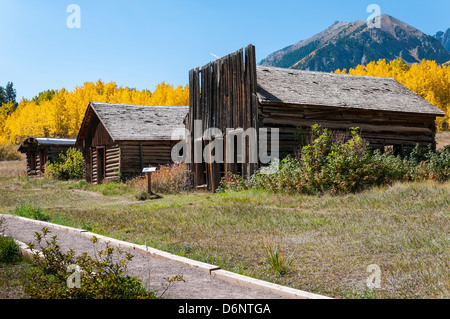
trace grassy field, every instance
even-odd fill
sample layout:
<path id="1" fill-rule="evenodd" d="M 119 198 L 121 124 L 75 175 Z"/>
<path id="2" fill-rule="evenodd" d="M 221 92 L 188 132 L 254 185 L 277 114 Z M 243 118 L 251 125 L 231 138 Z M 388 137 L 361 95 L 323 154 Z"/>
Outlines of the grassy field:
<path id="1" fill-rule="evenodd" d="M 21 176 L 26 175 L 26 163 L 23 159 L 18 161 L 0 161 L 0 176 L 7 176 L 5 177 L 12 176 Z"/>
<path id="2" fill-rule="evenodd" d="M 93 186 L 82 183 L 35 180 L 24 177 L 0 177 L 0 212 L 11 213 L 24 204 L 39 207 L 51 218 L 51 222 L 77 227 L 112 237 L 150 246 L 194 259 L 215 264 L 228 270 L 308 291 L 338 298 L 450 298 L 449 256 L 450 252 L 450 183 L 440 184 L 432 182 L 396 184 L 387 188 L 375 188 L 363 193 L 343 196 L 297 196 L 277 195 L 262 191 L 233 192 L 214 194 L 197 192 L 163 196 L 159 199 L 142 202 L 135 198 L 136 192 L 122 185 L 107 185 Z M 281 275 L 270 268 L 265 247 L 279 248 L 286 261 L 291 263 L 285 274 Z M 381 289 L 367 290 L 367 266 L 377 264 L 381 270 Z"/>
<path id="3" fill-rule="evenodd" d="M 437 133 L 436 137 L 437 149 L 440 149 L 446 146 L 446 145 L 450 145 L 450 132 L 440 132 L 442 133 Z"/>
<path id="4" fill-rule="evenodd" d="M 30 261 L 25 260 L 21 262 L 14 264 L 0 264 L 0 299 L 18 299 L 27 298 L 23 288 L 24 284 L 28 279 L 28 275 L 32 267 L 33 267 Z"/>

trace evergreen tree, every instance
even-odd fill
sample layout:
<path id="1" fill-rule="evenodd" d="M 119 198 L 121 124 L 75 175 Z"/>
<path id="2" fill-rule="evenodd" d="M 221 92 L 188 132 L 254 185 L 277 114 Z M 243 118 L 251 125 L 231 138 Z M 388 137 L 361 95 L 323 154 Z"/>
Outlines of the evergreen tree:
<path id="1" fill-rule="evenodd" d="M 8 82 L 5 89 L 6 101 L 5 103 L 12 102 L 15 104 L 17 104 L 16 97 L 16 91 L 14 87 L 12 82 Z"/>
<path id="2" fill-rule="evenodd" d="M 0 106 L 5 103 L 7 102 L 6 99 L 6 94 L 5 90 L 1 85 L 0 87 Z"/>
<path id="3" fill-rule="evenodd" d="M 12 82 L 8 82 L 6 86 L 7 87 L 4 87 L 0 86 L 0 107 L 2 104 L 6 104 L 10 102 L 17 106 L 16 95 L 16 90 L 14 89 L 13 84 Z"/>

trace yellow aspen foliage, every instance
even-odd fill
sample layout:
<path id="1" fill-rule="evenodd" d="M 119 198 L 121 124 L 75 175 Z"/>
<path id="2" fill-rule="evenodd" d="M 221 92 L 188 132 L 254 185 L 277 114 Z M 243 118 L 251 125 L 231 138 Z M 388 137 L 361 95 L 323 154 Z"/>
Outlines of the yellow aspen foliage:
<path id="1" fill-rule="evenodd" d="M 438 65 L 435 61 L 423 60 L 419 63 L 411 65 L 406 64 L 399 58 L 388 63 L 383 58 L 378 61 L 370 63 L 366 65 L 360 65 L 347 71 L 346 69 L 342 70 L 337 69 L 334 73 L 369 76 L 388 77 L 392 77 L 405 86 L 439 108 L 446 113 L 446 117 L 439 117 L 436 121 L 438 130 L 446 130 L 450 129 L 450 65 Z"/>
<path id="2" fill-rule="evenodd" d="M 176 88 L 163 82 L 157 86 L 153 93 L 148 90 L 141 91 L 134 89 L 119 87 L 114 82 L 104 83 L 100 80 L 95 83 L 89 82 L 80 87 L 76 87 L 72 92 L 64 89 L 57 91 L 51 100 L 43 101 L 38 103 L 24 99 L 20 102 L 16 110 L 10 113 L 9 106 L 0 107 L 0 143 L 17 144 L 28 136 L 76 138 L 87 108 L 90 102 L 98 102 L 141 105 L 189 105 L 189 88 L 180 86 Z"/>

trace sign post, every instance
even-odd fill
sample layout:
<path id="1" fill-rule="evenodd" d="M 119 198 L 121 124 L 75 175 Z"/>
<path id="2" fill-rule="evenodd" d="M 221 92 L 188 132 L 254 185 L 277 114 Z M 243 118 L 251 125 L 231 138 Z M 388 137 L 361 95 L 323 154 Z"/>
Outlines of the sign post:
<path id="1" fill-rule="evenodd" d="M 157 171 L 155 167 L 148 167 L 150 168 L 145 168 L 143 169 L 143 173 L 147 174 L 148 184 L 148 192 L 150 195 L 154 195 L 151 189 L 151 174 Z"/>

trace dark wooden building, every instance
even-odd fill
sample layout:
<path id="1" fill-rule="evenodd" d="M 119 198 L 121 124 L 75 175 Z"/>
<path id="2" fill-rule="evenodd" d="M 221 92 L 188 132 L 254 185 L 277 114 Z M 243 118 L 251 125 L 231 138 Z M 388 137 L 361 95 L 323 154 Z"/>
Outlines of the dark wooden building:
<path id="1" fill-rule="evenodd" d="M 106 181 L 111 181 L 135 176 L 141 173 L 144 167 L 162 165 L 171 163 L 171 148 L 182 139 L 172 139 L 172 132 L 176 129 L 184 129 L 184 120 L 188 111 L 188 107 L 164 106 L 147 106 L 99 103 L 90 102 L 79 132 L 76 145 L 83 150 L 85 179 L 89 182 L 96 184 Z"/>
<path id="2" fill-rule="evenodd" d="M 190 98 L 189 113 L 186 124 L 191 136 L 195 134 L 195 121 L 200 121 L 203 130 L 214 127 L 224 132 L 228 129 L 269 128 L 279 128 L 279 151 L 282 156 L 293 152 L 298 149 L 298 141 L 295 136 L 299 131 L 307 135 L 312 125 L 319 124 L 329 129 L 347 131 L 351 127 L 359 127 L 363 138 L 367 140 L 373 148 L 383 148 L 390 145 L 399 153 L 404 149 L 419 144 L 423 146 L 431 145 L 435 148 L 435 121 L 437 116 L 443 116 L 445 113 L 392 78 L 356 76 L 256 66 L 255 47 L 251 46 L 224 57 L 202 67 L 191 70 L 189 74 L 190 88 Z M 221 177 L 228 172 L 248 177 L 259 167 L 261 163 L 251 163 L 248 146 L 240 163 L 232 162 L 210 163 L 206 161 L 191 164 L 196 186 L 206 184 L 210 190 L 215 190 L 219 184 Z M 194 152 L 196 143 L 206 143 L 197 139 L 192 139 L 191 151 Z"/>
<path id="3" fill-rule="evenodd" d="M 61 153 L 66 151 L 70 148 L 75 146 L 76 139 L 47 138 L 35 137 L 27 137 L 21 144 L 18 150 L 22 153 L 26 154 L 27 160 L 27 174 L 30 176 L 38 176 L 45 173 L 45 165 Z"/>

